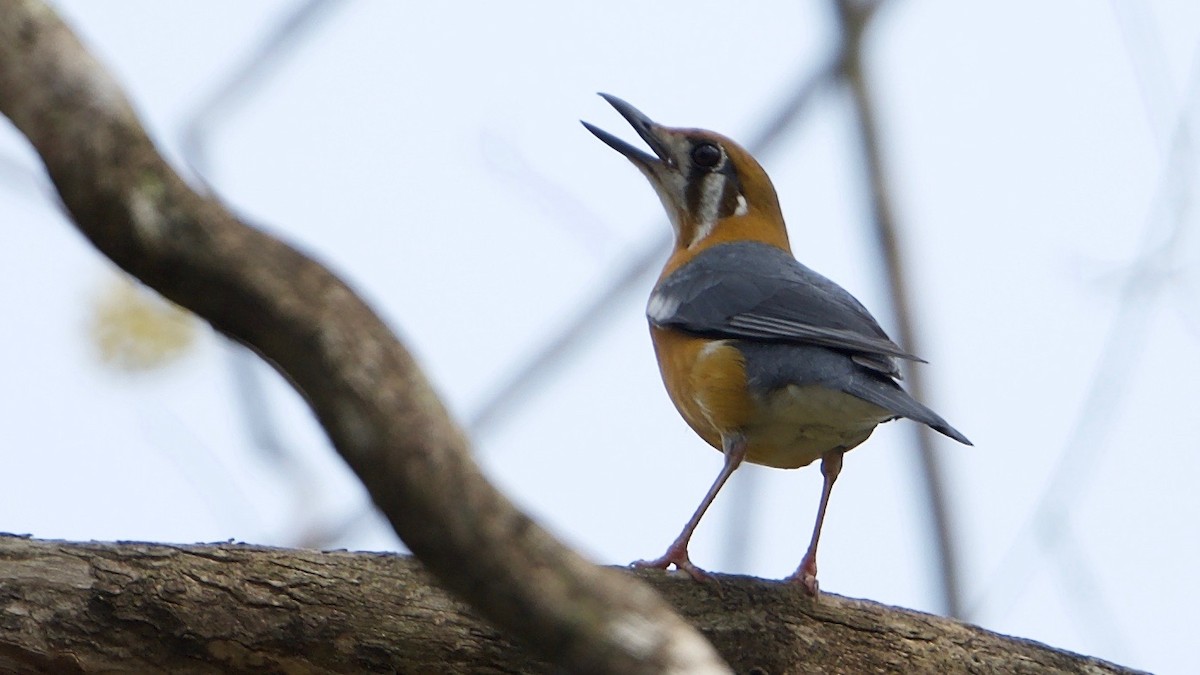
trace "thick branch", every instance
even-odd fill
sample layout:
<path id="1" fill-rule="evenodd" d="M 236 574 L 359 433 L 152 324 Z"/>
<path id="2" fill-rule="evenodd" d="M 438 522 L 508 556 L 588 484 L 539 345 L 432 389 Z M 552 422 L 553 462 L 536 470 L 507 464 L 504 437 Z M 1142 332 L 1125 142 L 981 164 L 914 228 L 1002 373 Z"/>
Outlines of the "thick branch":
<path id="1" fill-rule="evenodd" d="M 33 144 L 77 226 L 99 250 L 136 277 L 266 358 L 304 395 L 341 455 L 357 474 L 399 535 L 439 579 L 503 628 L 535 645 L 541 654 L 581 672 L 723 671 L 710 647 L 645 586 L 628 577 L 593 566 L 557 542 L 487 483 L 469 457 L 466 440 L 406 350 L 371 309 L 328 270 L 293 248 L 236 220 L 218 201 L 198 195 L 163 161 L 119 88 L 50 9 L 36 0 L 0 0 L 0 109 Z"/>
<path id="2" fill-rule="evenodd" d="M 139 544 L 78 544 L 0 537 L 0 671 L 7 672 L 351 672 L 464 673 L 553 672 L 510 644 L 463 605 L 430 584 L 424 570 L 409 558 L 387 554 L 294 551 L 237 545 L 174 546 Z M 742 577 L 720 577 L 720 588 L 654 572 L 641 574 L 708 636 L 739 673 L 1088 673 L 1092 675 L 1134 672 L 1098 660 L 995 634 L 953 620 L 825 594 L 816 603 L 794 585 Z"/>

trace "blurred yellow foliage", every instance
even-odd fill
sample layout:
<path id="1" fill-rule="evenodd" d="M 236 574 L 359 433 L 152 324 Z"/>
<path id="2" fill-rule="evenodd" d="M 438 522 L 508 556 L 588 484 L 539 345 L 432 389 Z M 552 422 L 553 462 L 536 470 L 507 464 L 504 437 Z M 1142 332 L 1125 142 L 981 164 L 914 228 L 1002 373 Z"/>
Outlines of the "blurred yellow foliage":
<path id="1" fill-rule="evenodd" d="M 97 299 L 89 329 L 103 362 L 117 369 L 128 371 L 143 371 L 162 367 L 179 358 L 194 342 L 197 331 L 197 320 L 194 315 L 129 277 L 122 275 L 110 283 Z"/>

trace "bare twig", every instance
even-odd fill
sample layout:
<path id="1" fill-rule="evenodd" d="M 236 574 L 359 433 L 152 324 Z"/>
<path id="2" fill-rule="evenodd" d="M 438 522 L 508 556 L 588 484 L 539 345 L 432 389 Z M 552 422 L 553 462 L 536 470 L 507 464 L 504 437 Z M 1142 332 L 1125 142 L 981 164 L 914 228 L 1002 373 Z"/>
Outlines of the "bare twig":
<path id="1" fill-rule="evenodd" d="M 863 68 L 863 33 L 882 0 L 834 0 L 843 35 L 842 75 L 850 92 L 864 168 L 867 172 L 876 240 L 887 275 L 894 321 L 900 344 L 913 353 L 921 354 L 919 340 L 911 319 L 910 296 L 880 141 L 875 109 Z M 908 425 L 914 432 L 926 501 L 937 545 L 940 585 L 942 590 L 944 611 L 950 616 L 962 617 L 962 606 L 958 564 L 942 468 L 934 449 L 934 432 L 926 425 Z M 919 369 L 909 368 L 906 373 L 908 387 L 917 400 L 927 400 L 923 377 Z"/>
<path id="2" fill-rule="evenodd" d="M 1152 319 L 1164 292 L 1171 289 L 1179 259 L 1188 250 L 1184 243 L 1195 226 L 1194 188 L 1196 173 L 1195 139 L 1200 107 L 1200 50 L 1194 55 L 1183 100 L 1169 130 L 1157 130 L 1164 153 L 1159 181 L 1145 220 L 1137 253 L 1117 294 L 1117 309 L 1109 324 L 1084 397 L 1063 448 L 1034 508 L 971 608 L 970 616 L 977 616 L 986 607 L 1000 599 L 1012 603 L 1019 597 L 1007 580 L 1031 574 L 1029 562 L 1037 552 L 1063 557 L 1076 540 L 1070 534 L 1070 510 L 1090 485 L 1105 454 L 1112 452 L 1111 430 L 1132 388 L 1128 385 L 1138 371 L 1140 357 L 1145 351 Z M 1077 555 L 1070 579 L 1064 571 L 1069 567 L 1061 562 L 1057 567 L 1072 607 L 1100 644 L 1123 647 L 1116 619 L 1105 607 L 1100 585 L 1072 592 L 1095 575 L 1078 567 L 1082 559 Z M 1142 99 L 1151 126 L 1169 115 L 1154 106 L 1155 96 L 1145 92 Z M 1144 65 L 1130 55 L 1136 72 L 1141 76 Z"/>
<path id="3" fill-rule="evenodd" d="M 346 4 L 337 0 L 298 0 L 266 33 L 246 58 L 239 62 L 195 108 L 184 122 L 181 147 L 184 160 L 207 188 L 213 181 L 210 147 L 216 130 L 247 104 L 262 87 L 264 79 L 288 57 L 296 52 L 302 38 L 312 33 L 336 6 Z M 258 359 L 241 345 L 230 343 L 227 350 L 235 407 L 252 447 L 272 463 L 276 474 L 287 481 L 291 498 L 294 541 L 302 546 L 324 543 L 311 541 L 309 537 L 322 528 L 309 523 L 318 484 L 294 449 L 287 446 L 280 432 L 275 410 L 266 391 L 267 376 Z"/>
<path id="4" fill-rule="evenodd" d="M 211 163 L 207 153 L 209 136 L 216 125 L 250 97 L 254 89 L 296 42 L 297 37 L 315 26 L 325 14 L 339 4 L 339 0 L 300 0 L 297 4 L 240 65 L 231 71 L 231 75 L 210 93 L 190 116 L 184 128 L 182 142 L 182 151 L 189 164 L 202 178 L 207 176 Z"/>
<path id="5" fill-rule="evenodd" d="M 404 541 L 445 585 L 471 602 L 485 616 L 551 660 L 577 672 L 728 672 L 711 647 L 645 585 L 617 572 L 596 567 L 568 549 L 522 513 L 485 480 L 470 458 L 466 441 L 415 362 L 377 315 L 348 287 L 325 268 L 284 243 L 240 222 L 215 200 L 197 194 L 163 161 L 119 87 L 50 8 L 35 0 L 0 0 L 0 109 L 32 143 L 78 227 L 102 253 L 154 289 L 211 322 L 215 328 L 253 348 L 286 376 L 305 398 L 335 445 Z"/>

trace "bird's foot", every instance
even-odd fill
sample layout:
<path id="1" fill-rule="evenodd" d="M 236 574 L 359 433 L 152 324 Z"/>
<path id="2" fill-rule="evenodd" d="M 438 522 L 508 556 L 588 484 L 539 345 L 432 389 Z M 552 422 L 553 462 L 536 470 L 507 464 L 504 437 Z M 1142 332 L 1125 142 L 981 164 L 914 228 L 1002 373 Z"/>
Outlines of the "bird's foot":
<path id="1" fill-rule="evenodd" d="M 816 575 L 802 574 L 799 570 L 785 579 L 786 582 L 800 584 L 811 596 L 815 597 L 819 595 L 819 584 Z"/>
<path id="2" fill-rule="evenodd" d="M 794 573 L 785 579 L 786 582 L 800 584 L 811 596 L 816 597 L 819 595 L 819 585 L 816 574 L 816 568 L 815 559 L 810 559 L 807 556 Z"/>
<path id="3" fill-rule="evenodd" d="M 707 572 L 696 566 L 691 562 L 686 548 L 678 548 L 672 545 L 663 556 L 652 560 L 639 560 L 631 563 L 629 567 L 637 569 L 666 569 L 673 565 L 679 570 L 685 572 L 693 579 L 697 581 L 707 581 L 712 578 Z"/>

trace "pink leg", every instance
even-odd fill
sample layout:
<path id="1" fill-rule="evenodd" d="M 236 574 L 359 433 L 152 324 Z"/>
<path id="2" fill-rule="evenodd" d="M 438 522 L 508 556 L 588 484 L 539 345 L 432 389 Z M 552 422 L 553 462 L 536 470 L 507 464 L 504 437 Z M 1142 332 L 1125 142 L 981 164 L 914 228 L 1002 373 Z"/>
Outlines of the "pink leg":
<path id="1" fill-rule="evenodd" d="M 822 494 L 814 528 L 809 546 L 797 570 L 785 580 L 800 583 L 814 596 L 818 595 L 819 587 L 817 579 L 816 553 L 820 534 L 825 516 L 827 506 L 833 485 L 841 469 L 844 451 L 839 449 L 825 453 L 822 459 L 821 469 L 824 479 Z"/>
<path id="2" fill-rule="evenodd" d="M 708 574 L 691 563 L 688 552 L 688 544 L 695 529 L 720 490 L 744 459 L 746 454 L 746 440 L 740 435 L 723 437 L 724 464 L 720 473 L 696 510 L 679 535 L 662 556 L 653 560 L 639 560 L 630 565 L 636 568 L 648 568 L 665 569 L 673 564 L 677 569 L 687 572 L 693 579 L 700 581 L 708 578 Z"/>

